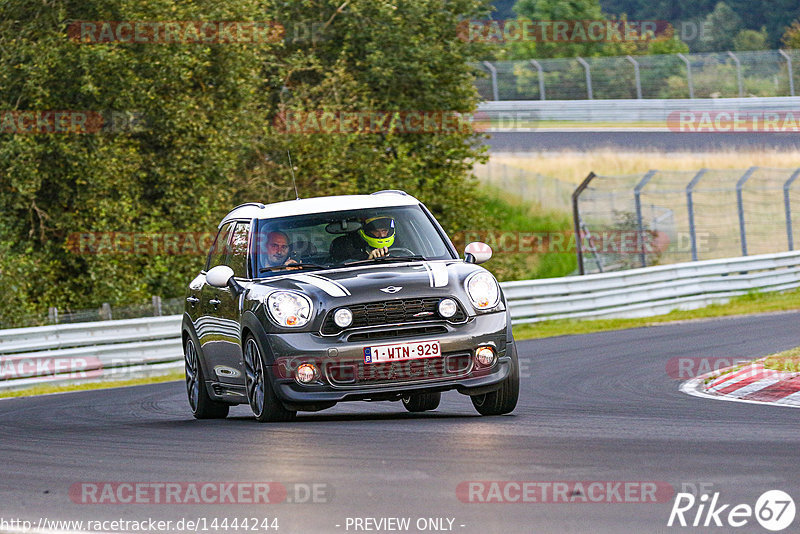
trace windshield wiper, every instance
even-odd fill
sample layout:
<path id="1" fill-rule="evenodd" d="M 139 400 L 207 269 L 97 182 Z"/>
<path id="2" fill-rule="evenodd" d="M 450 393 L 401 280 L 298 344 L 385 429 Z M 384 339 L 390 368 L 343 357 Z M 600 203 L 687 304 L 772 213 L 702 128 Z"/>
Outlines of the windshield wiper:
<path id="1" fill-rule="evenodd" d="M 357 265 L 375 262 L 383 262 L 400 261 L 402 262 L 412 260 L 426 260 L 425 256 L 417 255 L 413 255 L 409 256 L 386 256 L 378 257 L 371 259 L 358 260 L 346 262 L 343 262 L 342 265 L 347 266 Z"/>
<path id="2" fill-rule="evenodd" d="M 297 264 L 279 265 L 267 267 L 263 267 L 258 271 L 261 273 L 277 270 L 285 269 L 288 270 L 294 270 L 302 268 L 314 268 L 325 269 L 329 267 L 322 265 L 314 263 L 295 263 Z"/>

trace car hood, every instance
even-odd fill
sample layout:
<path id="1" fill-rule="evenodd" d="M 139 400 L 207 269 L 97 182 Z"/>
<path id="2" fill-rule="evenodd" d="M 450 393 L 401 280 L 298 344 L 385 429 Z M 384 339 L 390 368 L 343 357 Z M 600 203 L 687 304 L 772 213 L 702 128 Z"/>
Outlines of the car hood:
<path id="1" fill-rule="evenodd" d="M 379 263 L 347 268 L 321 271 L 300 271 L 284 274 L 255 283 L 251 290 L 258 293 L 269 292 L 276 289 L 284 289 L 300 291 L 312 297 L 320 307 L 328 309 L 354 303 L 429 296 L 455 296 L 470 309 L 463 282 L 471 273 L 484 270 L 483 268 L 460 260 L 418 261 L 406 263 Z"/>

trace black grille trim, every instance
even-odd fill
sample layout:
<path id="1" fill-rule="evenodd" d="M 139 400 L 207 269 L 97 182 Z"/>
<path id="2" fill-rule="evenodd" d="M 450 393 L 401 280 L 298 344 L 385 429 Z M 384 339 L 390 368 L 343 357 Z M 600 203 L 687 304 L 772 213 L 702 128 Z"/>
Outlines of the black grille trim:
<path id="1" fill-rule="evenodd" d="M 447 334 L 447 328 L 441 324 L 437 326 L 429 326 L 409 328 L 401 328 L 353 333 L 348 336 L 347 341 L 352 342 L 358 342 L 379 339 L 387 339 L 405 337 L 415 337 L 440 334 Z"/>
<path id="2" fill-rule="evenodd" d="M 411 298 L 356 304 L 346 306 L 353 314 L 353 322 L 346 329 L 391 325 L 405 323 L 413 323 L 434 320 L 440 321 L 445 320 L 451 323 L 460 323 L 465 321 L 467 317 L 461 304 L 454 298 L 458 308 L 456 314 L 447 320 L 438 315 L 437 305 L 442 299 L 451 297 L 425 297 L 423 298 Z M 320 330 L 323 335 L 338 334 L 344 330 L 334 323 L 334 314 L 337 308 L 329 311 Z"/>

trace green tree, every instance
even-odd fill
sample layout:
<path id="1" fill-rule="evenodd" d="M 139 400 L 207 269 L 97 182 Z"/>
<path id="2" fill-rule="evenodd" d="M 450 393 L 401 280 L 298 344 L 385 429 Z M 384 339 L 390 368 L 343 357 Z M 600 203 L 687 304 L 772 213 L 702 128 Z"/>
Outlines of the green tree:
<path id="1" fill-rule="evenodd" d="M 742 30 L 742 20 L 725 2 L 718 2 L 713 11 L 707 15 L 705 22 L 706 31 L 698 43 L 698 50 L 705 52 L 713 52 L 733 50 L 735 37 Z"/>
<path id="2" fill-rule="evenodd" d="M 792 24 L 785 32 L 782 37 L 782 43 L 785 48 L 790 49 L 800 49 L 800 20 L 795 20 Z"/>
<path id="3" fill-rule="evenodd" d="M 472 194 L 471 162 L 483 158 L 478 138 L 468 132 L 414 134 L 390 132 L 386 134 L 287 135 L 274 126 L 278 113 L 288 110 L 437 110 L 470 113 L 478 102 L 470 61 L 484 53 L 483 45 L 457 39 L 456 26 L 461 19 L 487 17 L 488 3 L 482 0 L 425 0 L 397 5 L 369 0 L 307 0 L 292 2 L 261 0 L 204 1 L 177 3 L 169 0 L 7 0 L 0 4 L 0 109 L 32 112 L 52 110 L 123 111 L 140 115 L 139 127 L 120 131 L 109 129 L 94 133 L 30 134 L 0 130 L 0 279 L 9 291 L 0 322 L 20 321 L 19 310 L 41 313 L 49 306 L 71 309 L 91 307 L 107 301 L 114 305 L 145 301 L 150 295 L 179 296 L 204 261 L 198 247 L 186 247 L 183 254 L 75 254 L 75 235 L 96 232 L 212 232 L 222 215 L 237 203 L 254 200 L 275 201 L 291 198 L 286 149 L 291 147 L 302 197 L 368 191 L 383 188 L 403 188 L 427 202 L 451 232 L 460 229 L 481 211 Z M 268 16 L 288 29 L 284 39 L 266 43 L 126 43 L 84 44 L 69 39 L 69 21 L 264 21 Z"/>
<path id="4" fill-rule="evenodd" d="M 568 2 L 561 0 L 519 0 L 514 7 L 519 19 L 538 21 L 570 21 L 607 20 L 603 14 L 598 0 L 572 0 Z M 554 42 L 550 40 L 536 43 L 514 43 L 511 47 L 513 57 L 523 59 L 535 57 L 541 58 L 612 55 L 604 52 L 605 44 L 601 42 Z"/>
<path id="5" fill-rule="evenodd" d="M 767 50 L 769 37 L 765 28 L 763 28 L 759 31 L 746 29 L 739 32 L 734 39 L 733 45 L 735 51 L 748 51 Z"/>

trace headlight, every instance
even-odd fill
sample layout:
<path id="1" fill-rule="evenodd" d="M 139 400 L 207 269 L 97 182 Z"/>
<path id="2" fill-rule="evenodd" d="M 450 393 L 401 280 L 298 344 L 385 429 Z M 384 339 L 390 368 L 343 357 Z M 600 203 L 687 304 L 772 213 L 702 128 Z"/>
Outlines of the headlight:
<path id="1" fill-rule="evenodd" d="M 301 327 L 307 324 L 310 320 L 312 309 L 311 301 L 305 296 L 299 293 L 284 291 L 277 291 L 272 293 L 267 297 L 266 306 L 271 317 L 278 325 L 285 327 Z"/>
<path id="2" fill-rule="evenodd" d="M 466 287 L 467 293 L 473 305 L 479 310 L 486 310 L 495 307 L 499 301 L 499 288 L 497 283 L 493 276 L 487 272 L 483 271 L 471 275 L 466 281 Z"/>

